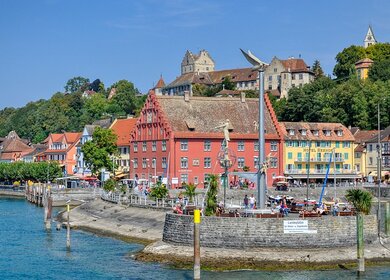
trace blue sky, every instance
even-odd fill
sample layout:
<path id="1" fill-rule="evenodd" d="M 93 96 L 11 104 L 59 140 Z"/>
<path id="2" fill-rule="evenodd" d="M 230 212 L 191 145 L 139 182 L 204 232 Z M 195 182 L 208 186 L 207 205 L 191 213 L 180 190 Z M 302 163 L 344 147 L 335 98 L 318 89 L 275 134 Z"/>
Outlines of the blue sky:
<path id="1" fill-rule="evenodd" d="M 30 101 L 50 98 L 56 91 L 62 91 L 67 80 L 76 76 L 82 76 L 92 80 L 99 78 L 107 87 L 122 79 L 130 80 L 142 92 L 147 92 L 162 74 L 167 83 L 180 74 L 180 63 L 187 49 L 196 53 L 202 49 L 208 50 L 216 63 L 216 69 L 227 69 L 249 67 L 240 52 L 238 48 L 249 49 L 267 63 L 275 56 L 283 59 L 301 56 L 309 66 L 318 58 L 325 72 L 331 74 L 334 66 L 336 53 L 353 44 L 361 46 L 369 24 L 373 26 L 374 34 L 379 42 L 390 42 L 390 0 L 364 1 L 359 0 L 327 1 L 276 1 L 182 0 L 159 1 L 155 0 L 132 1 L 124 0 L 0 0 L 0 81 L 1 87 L 0 108 L 23 106 Z"/>

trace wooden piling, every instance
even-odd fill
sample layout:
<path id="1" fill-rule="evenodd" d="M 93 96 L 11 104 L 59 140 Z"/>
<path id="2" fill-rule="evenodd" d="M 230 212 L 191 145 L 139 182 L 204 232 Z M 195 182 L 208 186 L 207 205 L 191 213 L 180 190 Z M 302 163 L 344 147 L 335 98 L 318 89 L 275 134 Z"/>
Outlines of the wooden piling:
<path id="1" fill-rule="evenodd" d="M 193 280 L 200 280 L 200 210 L 195 208 L 194 213 L 194 276 Z"/>
<path id="2" fill-rule="evenodd" d="M 67 233 L 66 246 L 69 251 L 71 246 L 70 235 L 70 206 L 71 205 L 67 204 Z"/>
<path id="3" fill-rule="evenodd" d="M 357 225 L 357 253 L 358 271 L 358 275 L 362 275 L 364 273 L 365 269 L 364 250 L 364 243 L 363 224 L 363 214 L 361 213 L 357 213 L 356 217 Z"/>

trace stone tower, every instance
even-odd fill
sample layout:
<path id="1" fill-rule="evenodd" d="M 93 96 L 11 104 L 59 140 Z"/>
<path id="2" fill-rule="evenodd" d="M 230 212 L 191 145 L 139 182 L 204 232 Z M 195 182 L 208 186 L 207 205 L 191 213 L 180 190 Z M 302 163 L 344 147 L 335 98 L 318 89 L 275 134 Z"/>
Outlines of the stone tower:
<path id="1" fill-rule="evenodd" d="M 364 47 L 366 48 L 371 45 L 375 45 L 377 42 L 375 38 L 374 33 L 373 33 L 371 25 L 369 25 L 367 33 L 364 40 Z"/>
<path id="2" fill-rule="evenodd" d="M 201 50 L 197 55 L 187 50 L 181 64 L 181 73 L 182 75 L 187 73 L 198 72 L 207 72 L 214 71 L 215 64 L 214 61 L 206 50 Z"/>

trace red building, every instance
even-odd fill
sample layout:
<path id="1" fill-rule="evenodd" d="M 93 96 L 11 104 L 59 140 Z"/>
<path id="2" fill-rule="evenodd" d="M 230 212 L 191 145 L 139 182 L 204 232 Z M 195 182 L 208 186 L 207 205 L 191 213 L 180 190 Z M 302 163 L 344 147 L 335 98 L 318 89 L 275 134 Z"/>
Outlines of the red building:
<path id="1" fill-rule="evenodd" d="M 153 175 L 165 177 L 172 187 L 179 187 L 181 182 L 190 182 L 202 187 L 209 174 L 220 174 L 224 172 L 220 166 L 217 158 L 224 136 L 222 129 L 217 127 L 229 120 L 229 134 L 230 138 L 229 147 L 237 157 L 234 165 L 229 171 L 242 171 L 243 167 L 248 167 L 250 171 L 256 171 L 258 152 L 258 99 L 246 98 L 244 94 L 237 98 L 227 97 L 190 97 L 188 93 L 183 96 L 157 96 L 151 91 L 143 108 L 135 128 L 131 133 L 131 141 L 130 156 L 132 162 L 130 175 L 132 179 L 136 175 L 140 178 L 148 178 L 153 182 Z M 273 177 L 281 174 L 283 169 L 281 138 L 281 133 L 276 116 L 267 95 L 265 101 L 265 154 L 270 157 L 269 166 L 267 170 L 267 185 L 271 186 Z"/>

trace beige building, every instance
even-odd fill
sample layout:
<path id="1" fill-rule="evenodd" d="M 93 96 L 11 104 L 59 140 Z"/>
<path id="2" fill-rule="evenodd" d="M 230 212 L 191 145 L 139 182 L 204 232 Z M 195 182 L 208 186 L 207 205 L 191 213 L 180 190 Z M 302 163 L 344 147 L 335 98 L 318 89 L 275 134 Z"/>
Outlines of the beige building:
<path id="1" fill-rule="evenodd" d="M 377 136 L 377 130 L 361 130 L 355 127 L 350 129 L 355 139 L 354 146 L 354 159 L 355 157 L 354 168 L 357 173 L 362 175 L 362 177 L 366 177 L 368 175 L 367 170 L 367 163 L 368 159 L 367 152 L 367 141 L 369 141 L 373 138 Z M 373 159 L 371 159 L 372 163 L 371 162 L 371 166 L 373 162 Z M 372 149 L 372 146 L 369 148 Z M 371 154 L 372 150 L 370 153 Z"/>
<path id="2" fill-rule="evenodd" d="M 380 132 L 381 154 L 381 175 L 382 179 L 389 181 L 390 179 L 390 126 Z M 367 158 L 366 175 L 376 177 L 378 176 L 377 172 L 378 168 L 378 135 L 376 135 L 366 142 L 367 148 Z"/>
<path id="3" fill-rule="evenodd" d="M 194 54 L 188 50 L 187 50 L 181 64 L 181 73 L 182 75 L 187 73 L 208 72 L 214 71 L 215 66 L 215 62 L 214 61 L 206 50 L 201 50 L 199 54 Z"/>
<path id="4" fill-rule="evenodd" d="M 314 74 L 306 64 L 303 59 L 290 58 L 286 60 L 281 60 L 276 57 L 274 57 L 269 65 L 266 69 L 264 73 L 264 86 L 265 90 L 270 92 L 274 95 L 281 98 L 288 98 L 288 91 L 293 87 L 298 87 L 311 82 L 314 80 Z"/>

